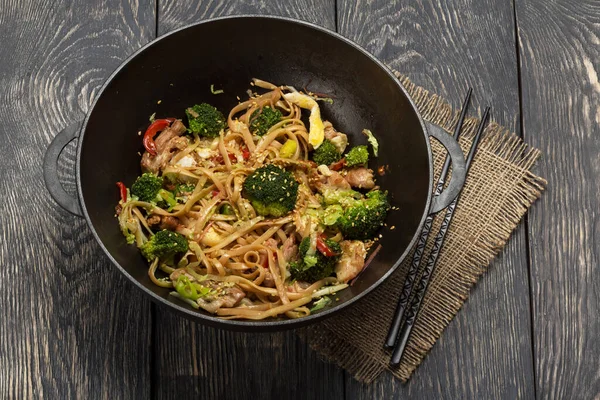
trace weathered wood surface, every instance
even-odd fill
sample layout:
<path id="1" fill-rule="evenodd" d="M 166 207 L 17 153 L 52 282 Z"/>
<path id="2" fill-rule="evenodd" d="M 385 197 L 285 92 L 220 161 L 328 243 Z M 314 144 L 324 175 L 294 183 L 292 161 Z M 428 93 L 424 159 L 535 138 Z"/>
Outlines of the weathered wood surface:
<path id="1" fill-rule="evenodd" d="M 0 398 L 189 398 L 443 398 L 594 398 L 600 394 L 600 343 L 598 258 L 600 177 L 599 45 L 600 7 L 594 0 L 571 1 L 515 0 L 515 5 L 503 1 L 445 0 L 440 2 L 319 0 L 279 1 L 173 1 L 145 2 L 121 0 L 59 2 L 0 0 L 0 81 L 3 90 L 0 94 L 0 192 L 8 194 L 0 205 Z M 468 85 L 475 87 L 474 104 L 480 109 L 491 103 L 495 120 L 513 129 L 546 154 L 537 170 L 551 182 L 548 192 L 532 210 L 527 228 L 522 225 L 407 386 L 385 375 L 369 386 L 359 384 L 343 371 L 322 361 L 290 332 L 271 334 L 239 334 L 207 328 L 153 307 L 108 263 L 84 222 L 59 209 L 45 192 L 39 162 L 48 143 L 58 131 L 85 113 L 103 81 L 126 56 L 155 37 L 184 25 L 215 16 L 245 13 L 284 15 L 307 20 L 340 31 L 416 82 L 441 94 L 458 106 Z M 73 189 L 74 151 L 71 145 L 60 165 L 67 187 Z"/>
<path id="2" fill-rule="evenodd" d="M 0 189 L 3 199 L 0 203 L 0 397 L 10 399 L 53 398 L 147 398 L 150 393 L 150 303 L 110 265 L 83 219 L 73 217 L 54 204 L 44 187 L 40 163 L 47 145 L 59 130 L 76 121 L 86 112 L 99 87 L 124 58 L 155 36 L 155 7 L 152 3 L 122 0 L 60 2 L 0 0 L 0 121 Z M 74 151 L 69 151 L 62 168 L 74 166 Z M 74 181 L 72 168 L 68 174 L 71 188 Z"/>
<path id="3" fill-rule="evenodd" d="M 158 379 L 156 386 L 156 397 L 179 399 L 191 393 L 197 398 L 216 399 L 267 398 L 296 399 L 344 399 L 344 371 L 332 365 L 319 360 L 317 355 L 298 339 L 293 331 L 268 334 L 248 334 L 223 331 L 207 327 L 185 320 L 166 311 L 157 309 L 155 338 L 156 350 L 155 375 Z M 204 1 L 194 2 L 161 2 L 158 15 L 159 34 L 163 34 L 186 24 L 217 16 L 238 14 L 270 14 L 294 17 L 316 23 L 335 30 L 335 4 L 333 0 L 310 0 L 282 2 L 268 2 Z"/>
<path id="4" fill-rule="evenodd" d="M 600 2 L 593 0 L 570 1 L 518 0 L 516 4 L 518 33 L 521 46 L 521 74 L 523 105 L 523 130 L 526 140 L 542 150 L 544 156 L 537 170 L 550 181 L 547 192 L 530 214 L 529 222 L 534 348 L 536 355 L 536 385 L 538 397 L 558 399 L 573 398 L 583 399 L 600 398 L 600 135 Z"/>
<path id="5" fill-rule="evenodd" d="M 513 7 L 507 2 L 456 1 L 417 2 L 361 1 L 338 1 L 338 26 L 340 33 L 359 43 L 389 65 L 410 77 L 415 82 L 445 97 L 458 108 L 469 86 L 474 88 L 472 107 L 481 110 L 488 104 L 493 107 L 492 119 L 518 132 L 519 112 L 519 97 Z M 525 230 L 520 227 L 499 258 L 493 262 L 488 273 L 484 275 L 462 311 L 456 317 L 407 385 L 401 385 L 389 375 L 368 386 L 347 379 L 348 398 L 365 398 L 382 397 L 389 393 L 405 398 L 533 398 L 532 356 L 530 339 L 529 300 Z"/>

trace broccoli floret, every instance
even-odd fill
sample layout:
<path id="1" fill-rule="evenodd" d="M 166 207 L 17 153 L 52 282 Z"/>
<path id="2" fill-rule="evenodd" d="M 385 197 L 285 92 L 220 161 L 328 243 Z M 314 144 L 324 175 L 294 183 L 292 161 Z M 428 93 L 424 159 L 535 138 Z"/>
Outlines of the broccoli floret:
<path id="1" fill-rule="evenodd" d="M 252 133 L 261 136 L 265 135 L 271 127 L 280 122 L 283 116 L 281 112 L 277 109 L 269 106 L 265 106 L 261 110 L 257 110 L 252 113 L 251 118 L 250 129 Z"/>
<path id="2" fill-rule="evenodd" d="M 327 277 L 333 274 L 335 266 L 339 259 L 341 254 L 341 248 L 337 242 L 325 238 L 324 243 L 336 254 L 329 257 L 324 255 L 319 251 L 315 249 L 315 253 L 311 255 L 307 255 L 310 245 L 310 237 L 305 237 L 300 244 L 299 249 L 299 259 L 290 263 L 290 271 L 292 278 L 297 280 L 311 283 Z"/>
<path id="3" fill-rule="evenodd" d="M 156 198 L 163 185 L 163 178 L 155 175 L 151 173 L 145 173 L 138 177 L 131 187 L 131 194 L 138 197 L 139 201 L 149 202 L 153 202 Z"/>
<path id="4" fill-rule="evenodd" d="M 346 208 L 342 216 L 338 218 L 336 225 L 340 230 L 346 239 L 365 240 L 373 237 L 384 221 L 390 206 L 388 201 L 386 192 L 377 190 L 367 193 L 366 198 L 358 201 Z"/>
<path id="5" fill-rule="evenodd" d="M 347 166 L 350 167 L 357 165 L 363 165 L 367 163 L 369 156 L 367 146 L 363 145 L 353 147 L 345 156 Z"/>
<path id="6" fill-rule="evenodd" d="M 211 105 L 206 103 L 203 103 L 186 109 L 186 113 L 189 123 L 189 130 L 193 133 L 199 134 L 201 136 L 212 138 L 217 137 L 220 131 L 224 129 L 226 120 L 224 116 L 221 112 Z"/>
<path id="7" fill-rule="evenodd" d="M 319 165 L 329 165 L 338 161 L 341 159 L 341 154 L 336 146 L 329 140 L 325 139 L 322 143 L 313 153 L 313 161 Z"/>
<path id="8" fill-rule="evenodd" d="M 178 253 L 182 253 L 188 251 L 188 241 L 184 236 L 178 233 L 167 230 L 161 230 L 152 236 L 150 240 L 141 246 L 141 253 L 147 260 L 151 261 L 157 258 L 165 259 Z"/>
<path id="9" fill-rule="evenodd" d="M 243 194 L 251 203 L 259 215 L 267 216 L 280 217 L 293 210 L 296 204 L 298 188 L 299 185 L 290 172 L 272 164 L 269 164 L 257 169 L 245 179 L 243 186 Z"/>
<path id="10" fill-rule="evenodd" d="M 138 177 L 131 187 L 131 193 L 133 196 L 137 196 L 140 201 L 149 202 L 164 208 L 172 207 L 177 204 L 174 194 L 162 188 L 163 183 L 164 181 L 162 177 L 159 177 L 151 173 L 145 173 Z"/>

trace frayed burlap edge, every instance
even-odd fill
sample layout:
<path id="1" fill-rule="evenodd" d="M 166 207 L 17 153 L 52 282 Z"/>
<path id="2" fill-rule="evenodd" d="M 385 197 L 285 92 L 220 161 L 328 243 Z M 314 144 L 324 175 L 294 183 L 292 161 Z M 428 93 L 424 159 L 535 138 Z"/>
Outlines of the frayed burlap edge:
<path id="1" fill-rule="evenodd" d="M 460 250 L 463 256 L 450 271 L 443 271 L 448 276 L 437 279 L 437 289 L 432 283 L 424 300 L 423 309 L 436 310 L 432 312 L 421 311 L 399 369 L 389 369 L 395 377 L 407 381 L 467 299 L 471 289 L 485 271 L 491 261 L 505 245 L 510 235 L 533 202 L 540 197 L 546 184 L 545 180 L 533 174 L 530 170 L 541 154 L 538 150 L 530 147 L 517 136 L 498 124 L 491 123 L 484 133 L 479 152 L 511 164 L 511 171 L 520 174 L 510 181 L 515 185 L 502 200 L 488 206 L 498 211 L 489 222 L 475 233 L 476 237 L 470 243 L 470 248 Z M 363 316 L 360 303 L 347 312 L 317 325 L 299 331 L 300 336 L 326 360 L 333 362 L 346 370 L 359 381 L 369 383 L 388 367 L 389 354 L 381 349 L 381 343 L 371 344 L 366 343 L 357 318 Z M 424 119 L 440 126 L 449 132 L 455 127 L 460 112 L 454 110 L 444 99 L 411 82 L 408 78 L 394 71 L 399 80 L 412 98 Z M 480 119 L 469 117 L 465 121 L 460 143 L 463 149 L 469 149 Z M 398 287 L 402 283 L 406 270 L 406 262 L 381 286 Z M 384 288 L 373 293 L 361 303 L 379 304 L 390 300 Z M 445 155 L 440 145 L 434 142 L 432 146 L 435 157 L 435 166 L 438 173 Z M 392 315 L 386 315 L 376 321 L 386 332 L 389 321 L 383 320 Z M 437 232 L 441 220 L 437 217 L 431 232 Z M 469 204 L 459 204 L 456 211 L 469 209 Z M 350 327 L 338 323 L 344 319 L 353 321 Z M 457 228 L 458 221 L 451 226 L 449 236 Z M 449 253 L 454 249 L 444 249 L 442 253 Z M 427 245 L 425 256 L 432 245 Z M 478 172 L 471 170 L 470 176 Z"/>

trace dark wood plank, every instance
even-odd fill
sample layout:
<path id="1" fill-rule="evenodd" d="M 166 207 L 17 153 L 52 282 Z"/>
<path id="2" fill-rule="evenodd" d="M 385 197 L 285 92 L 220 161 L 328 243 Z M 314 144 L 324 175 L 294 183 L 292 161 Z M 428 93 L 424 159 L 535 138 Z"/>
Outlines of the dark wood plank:
<path id="1" fill-rule="evenodd" d="M 469 85 L 474 88 L 473 105 L 479 109 L 489 104 L 493 106 L 493 118 L 498 122 L 517 131 L 519 118 L 519 98 L 513 10 L 509 1 L 482 2 L 470 0 L 429 2 L 350 1 L 340 0 L 338 4 L 339 32 L 354 40 L 417 83 L 447 98 L 458 108 Z M 463 309 L 451 324 L 407 385 L 401 385 L 388 374 L 367 387 L 347 378 L 347 393 L 349 398 L 508 398 L 533 398 L 532 353 L 530 339 L 529 301 L 525 230 L 520 227 L 505 249 L 483 277 Z"/>
<path id="2" fill-rule="evenodd" d="M 122 0 L 110 0 L 92 3 L 84 0 L 66 2 L 0 0 L 0 80 L 2 88 L 0 92 L 0 192 L 4 193 L 0 206 L 0 396 L 4 398 L 145 398 L 149 396 L 150 378 L 148 343 L 150 338 L 149 303 L 111 266 L 96 243 L 84 220 L 72 216 L 55 205 L 44 187 L 40 163 L 47 145 L 59 130 L 78 119 L 88 108 L 100 85 L 127 55 L 153 38 L 155 30 L 155 7 L 152 3 Z M 74 152 L 71 146 L 62 165 L 64 173 L 68 166 L 68 186 L 74 188 Z"/>
<path id="3" fill-rule="evenodd" d="M 600 397 L 600 277 L 600 199 L 600 84 L 598 78 L 600 71 L 600 3 L 595 0 L 568 1 L 518 0 L 516 6 L 521 56 L 524 136 L 527 140 L 542 150 L 544 156 L 538 169 L 549 181 L 548 190 L 529 216 L 529 233 L 531 244 L 531 270 L 534 341 L 536 357 L 536 383 L 538 398 L 550 399 L 575 398 L 588 399 Z"/>
<path id="4" fill-rule="evenodd" d="M 198 398 L 217 399 L 266 398 L 339 399 L 344 397 L 344 376 L 343 371 L 318 359 L 316 354 L 298 339 L 293 331 L 269 334 L 249 334 L 221 331 L 188 321 L 157 308 L 156 319 L 156 397 L 176 399 L 192 395 Z M 254 1 L 243 4 L 235 1 L 205 1 L 194 3 L 171 2 L 161 1 L 159 11 L 159 32 L 163 34 L 182 25 L 217 16 L 233 14 L 272 14 L 290 16 L 314 22 L 335 29 L 335 14 L 334 1 L 311 0 L 276 2 L 262 2 Z"/>

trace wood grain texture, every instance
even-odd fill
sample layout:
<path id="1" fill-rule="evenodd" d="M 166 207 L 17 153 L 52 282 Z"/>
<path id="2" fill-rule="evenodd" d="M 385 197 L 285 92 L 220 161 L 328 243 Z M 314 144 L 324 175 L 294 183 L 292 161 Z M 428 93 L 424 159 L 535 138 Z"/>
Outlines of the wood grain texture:
<path id="1" fill-rule="evenodd" d="M 161 0 L 159 10 L 159 36 L 174 29 L 206 19 L 230 15 L 250 14 L 283 16 L 308 21 L 335 30 L 335 0 L 289 0 L 281 1 L 259 0 L 244 1 L 226 0 L 175 1 Z"/>
<path id="2" fill-rule="evenodd" d="M 529 226 L 533 304 L 534 346 L 536 353 L 536 381 L 538 397 L 552 399 L 574 398 L 583 399 L 600 398 L 600 247 L 600 85 L 600 2 L 592 0 L 571 1 L 517 0 L 516 7 L 521 56 L 524 136 L 528 142 L 541 149 L 544 155 L 538 170 L 549 180 L 548 191 L 530 213 Z"/>
<path id="3" fill-rule="evenodd" d="M 0 87 L 0 141 L 0 190 L 4 195 L 0 210 L 0 398 L 143 398 L 149 396 L 149 338 L 150 334 L 149 303 L 108 263 L 83 219 L 73 217 L 54 204 L 44 187 L 40 162 L 48 144 L 60 129 L 78 120 L 87 110 L 102 83 L 126 56 L 154 37 L 154 4 L 124 0 L 108 0 L 92 4 L 84 0 L 65 2 L 0 0 Z M 71 146 L 62 168 L 74 166 L 74 153 Z M 70 170 L 69 181 L 72 189 L 74 172 Z"/>
<path id="4" fill-rule="evenodd" d="M 344 399 L 344 371 L 318 359 L 317 355 L 298 339 L 293 331 L 277 333 L 251 334 L 223 331 L 190 322 L 161 309 L 157 309 L 155 339 L 156 367 L 154 373 L 156 385 L 155 396 L 159 398 L 170 398 L 177 399 L 190 397 L 212 399 L 272 398 L 293 399 Z M 218 16 L 236 14 L 271 14 L 294 17 L 317 23 L 335 30 L 335 12 L 334 1 L 310 0 L 277 2 L 255 1 L 241 3 L 234 1 L 206 1 L 180 2 L 161 1 L 159 9 L 159 32 L 163 34 L 186 24 Z"/>
<path id="5" fill-rule="evenodd" d="M 339 0 L 338 5 L 338 24 L 339 32 L 360 44 L 384 61 L 419 84 L 452 101 L 457 109 L 468 87 L 474 87 L 473 106 L 480 110 L 489 103 L 493 108 L 493 119 L 505 126 L 518 131 L 519 113 L 519 97 L 513 9 L 509 2 L 481 2 L 473 0 L 416 2 L 412 1 L 359 1 Z M 347 379 L 347 398 L 363 399 L 396 397 L 403 398 L 533 398 L 533 369 L 530 333 L 529 299 L 525 232 L 522 225 L 502 253 L 482 278 L 463 309 L 453 321 L 407 385 L 401 385 L 388 374 L 369 386 L 362 385 Z"/>

